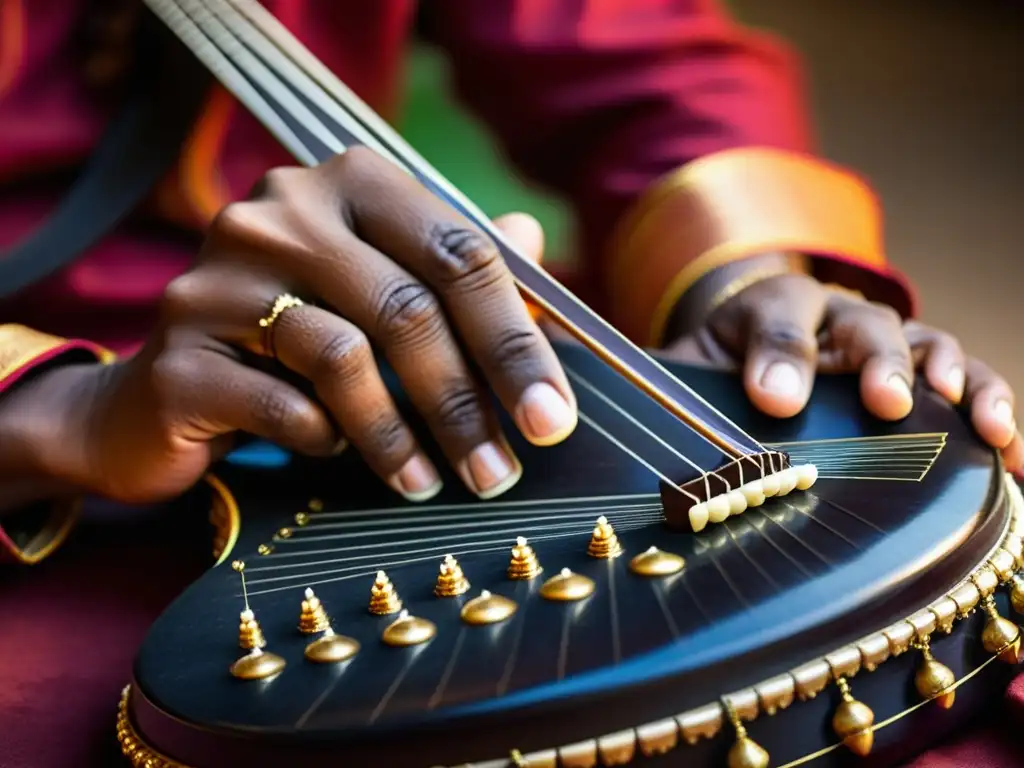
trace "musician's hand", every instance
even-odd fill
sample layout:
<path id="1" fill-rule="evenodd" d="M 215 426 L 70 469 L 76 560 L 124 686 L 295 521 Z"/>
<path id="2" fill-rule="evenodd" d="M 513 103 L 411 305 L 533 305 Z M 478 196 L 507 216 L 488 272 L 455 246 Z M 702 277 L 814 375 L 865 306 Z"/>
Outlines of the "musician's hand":
<path id="1" fill-rule="evenodd" d="M 669 345 L 664 353 L 676 359 L 728 365 L 741 360 L 746 391 L 754 404 L 764 413 L 785 419 L 800 412 L 808 401 L 816 372 L 860 372 L 861 397 L 867 409 L 881 419 L 898 420 L 909 414 L 913 405 L 911 391 L 916 373 L 922 372 L 930 386 L 954 404 L 964 404 L 978 433 L 992 446 L 1002 450 L 1007 467 L 1014 472 L 1024 471 L 1024 445 L 1014 419 L 1014 394 L 1007 382 L 983 362 L 965 355 L 954 336 L 917 322 L 903 323 L 893 309 L 823 285 L 807 275 L 795 274 L 768 278 L 747 288 L 715 310 L 697 332 Z"/>
<path id="2" fill-rule="evenodd" d="M 394 490 L 415 501 L 430 498 L 440 489 L 439 475 L 385 388 L 372 349 L 382 352 L 449 462 L 470 490 L 488 499 L 515 484 L 522 470 L 500 429 L 489 396 L 494 394 L 529 441 L 546 446 L 567 438 L 577 422 L 575 398 L 550 345 L 531 318 L 497 249 L 490 239 L 410 177 L 372 152 L 356 149 L 315 168 L 271 171 L 250 200 L 228 206 L 213 224 L 194 269 L 168 286 L 159 332 L 136 358 L 110 372 L 91 426 L 96 454 L 91 472 L 105 495 L 132 500 L 174 495 L 198 479 L 210 463 L 229 449 L 236 431 L 254 434 L 306 455 L 329 456 L 350 443 Z M 538 225 L 523 215 L 506 219 L 505 229 L 539 260 L 542 241 Z M 283 293 L 303 298 L 305 304 L 284 309 L 265 332 L 259 325 Z"/>

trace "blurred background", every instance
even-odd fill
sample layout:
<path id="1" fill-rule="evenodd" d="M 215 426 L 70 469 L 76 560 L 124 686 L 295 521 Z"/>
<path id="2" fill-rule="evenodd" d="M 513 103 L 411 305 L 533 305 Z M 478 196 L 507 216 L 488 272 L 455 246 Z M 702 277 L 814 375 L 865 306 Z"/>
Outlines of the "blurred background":
<path id="1" fill-rule="evenodd" d="M 969 351 L 987 361 L 1007 376 L 1019 393 L 1024 393 L 1024 126 L 1024 4 L 1021 0 L 728 0 L 741 21 L 779 33 L 802 54 L 822 153 L 868 177 L 880 194 L 886 211 L 887 246 L 891 261 L 910 276 L 919 289 L 924 320 L 956 333 Z M 548 230 L 550 259 L 570 258 L 571 222 L 562 203 L 517 183 L 484 131 L 445 94 L 445 61 L 429 48 L 419 48 L 409 61 L 408 90 L 402 128 L 413 144 L 489 213 L 525 209 L 539 218 Z"/>

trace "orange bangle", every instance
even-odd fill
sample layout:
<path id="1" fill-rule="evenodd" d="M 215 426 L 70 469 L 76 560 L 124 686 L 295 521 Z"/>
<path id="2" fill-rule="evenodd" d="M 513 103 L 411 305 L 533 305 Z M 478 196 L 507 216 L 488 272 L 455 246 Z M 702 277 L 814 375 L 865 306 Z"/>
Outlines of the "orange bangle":
<path id="1" fill-rule="evenodd" d="M 16 324 L 0 324 L 0 395 L 36 368 L 68 352 L 83 351 L 93 355 L 100 363 L 109 363 L 117 358 L 113 353 L 88 341 L 63 339 Z M 80 500 L 54 502 L 45 523 L 23 546 L 18 546 L 9 534 L 0 525 L 0 560 L 28 565 L 40 562 L 58 548 L 68 536 L 76 521 L 81 504 Z"/>
<path id="2" fill-rule="evenodd" d="M 657 347 L 675 303 L 703 274 L 726 263 L 770 252 L 794 252 L 815 256 L 838 257 L 878 269 L 885 266 L 879 204 L 866 184 L 845 170 L 805 155 L 764 148 L 745 148 L 718 152 L 687 164 L 657 183 L 624 218 L 614 239 L 608 287 L 614 323 L 635 342 Z"/>

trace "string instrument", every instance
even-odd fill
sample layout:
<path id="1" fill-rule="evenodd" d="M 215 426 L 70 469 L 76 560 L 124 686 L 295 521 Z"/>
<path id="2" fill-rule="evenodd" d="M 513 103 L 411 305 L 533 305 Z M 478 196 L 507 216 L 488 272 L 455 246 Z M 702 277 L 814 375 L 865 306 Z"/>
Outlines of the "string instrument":
<path id="1" fill-rule="evenodd" d="M 804 414 L 782 422 L 761 416 L 750 406 L 736 375 L 658 361 L 636 347 L 506 242 L 489 220 L 320 63 L 254 0 L 147 0 L 148 6 L 301 163 L 312 165 L 359 144 L 382 153 L 476 223 L 496 241 L 523 294 L 582 342 L 557 346 L 579 401 L 580 427 L 564 444 L 538 450 L 507 432 L 527 471 L 518 485 L 501 498 L 481 503 L 450 477 L 443 494 L 427 505 L 402 504 L 351 452 L 327 463 L 293 458 L 274 468 L 228 463 L 215 480 L 218 563 L 172 604 L 149 631 L 120 704 L 117 733 L 125 754 L 136 767 L 372 766 L 538 768 L 639 765 L 747 768 L 893 764 L 960 726 L 1001 692 L 1019 659 L 1021 636 L 1011 610 L 1024 610 L 1022 494 L 958 412 L 920 386 L 913 414 L 899 424 L 881 423 L 863 412 L 854 377 L 822 377 Z"/>

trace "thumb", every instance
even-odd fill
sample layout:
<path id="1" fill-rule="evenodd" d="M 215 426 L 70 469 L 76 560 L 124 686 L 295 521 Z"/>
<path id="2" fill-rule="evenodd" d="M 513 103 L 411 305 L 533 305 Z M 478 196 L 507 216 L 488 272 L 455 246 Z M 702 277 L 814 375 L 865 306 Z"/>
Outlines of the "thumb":
<path id="1" fill-rule="evenodd" d="M 509 239 L 514 246 L 526 257 L 538 264 L 542 262 L 545 246 L 543 229 L 538 221 L 527 213 L 509 213 L 494 219 L 494 223 Z"/>

